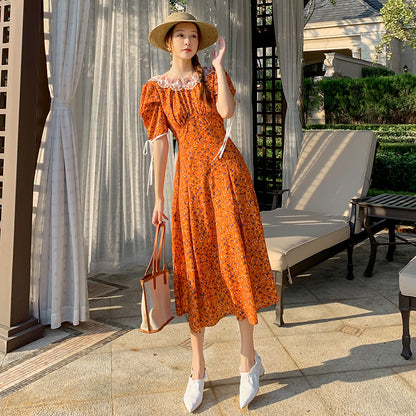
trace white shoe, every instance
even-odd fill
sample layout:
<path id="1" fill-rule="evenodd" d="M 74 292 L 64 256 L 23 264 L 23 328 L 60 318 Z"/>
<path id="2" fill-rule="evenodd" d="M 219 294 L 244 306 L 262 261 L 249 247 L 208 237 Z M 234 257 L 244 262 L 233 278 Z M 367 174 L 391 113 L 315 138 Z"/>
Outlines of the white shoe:
<path id="1" fill-rule="evenodd" d="M 203 378 L 196 380 L 192 379 L 192 372 L 185 392 L 184 398 L 184 402 L 188 412 L 192 412 L 197 409 L 200 405 L 202 401 L 203 397 L 204 384 L 206 379 L 206 371 Z"/>
<path id="2" fill-rule="evenodd" d="M 250 403 L 254 398 L 257 394 L 259 390 L 259 377 L 264 374 L 264 368 L 262 364 L 261 359 L 255 351 L 255 363 L 249 372 L 241 372 L 240 387 L 240 408 L 242 409 Z"/>

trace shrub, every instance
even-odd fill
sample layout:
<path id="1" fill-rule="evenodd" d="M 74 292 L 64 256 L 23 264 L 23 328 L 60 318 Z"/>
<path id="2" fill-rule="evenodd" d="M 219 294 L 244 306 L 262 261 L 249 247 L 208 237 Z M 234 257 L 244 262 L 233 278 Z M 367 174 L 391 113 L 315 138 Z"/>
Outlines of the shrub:
<path id="1" fill-rule="evenodd" d="M 381 144 L 386 143 L 405 143 L 416 144 L 416 124 L 397 125 L 377 124 L 328 124 L 324 125 L 307 125 L 306 130 L 321 129 L 326 129 L 335 130 L 339 129 L 344 130 L 371 130 L 375 132 L 378 140 Z"/>
<path id="2" fill-rule="evenodd" d="M 410 153 L 399 154 L 387 152 L 378 152 L 375 160 L 372 178 L 372 188 L 391 190 L 397 192 L 407 192 L 416 193 L 416 176 L 414 173 L 416 170 L 416 152 Z"/>
<path id="3" fill-rule="evenodd" d="M 363 78 L 368 77 L 373 77 L 388 76 L 395 75 L 395 72 L 385 67 L 363 67 L 362 70 L 362 76 Z"/>
<path id="4" fill-rule="evenodd" d="M 305 113 L 309 110 L 309 106 L 319 99 L 319 95 L 323 93 L 326 118 L 326 123 L 333 123 L 358 124 L 362 123 L 393 124 L 407 124 L 416 122 L 416 76 L 409 74 L 401 74 L 392 76 L 372 76 L 360 79 L 329 79 L 320 81 L 312 88 L 309 81 L 305 82 L 305 90 L 308 102 L 304 109 Z"/>
<path id="5" fill-rule="evenodd" d="M 381 142 L 380 145 L 379 149 L 379 153 L 392 153 L 398 155 L 412 154 L 416 154 L 416 144 L 412 143 L 400 143 L 402 142 L 395 143 L 385 142 Z"/>

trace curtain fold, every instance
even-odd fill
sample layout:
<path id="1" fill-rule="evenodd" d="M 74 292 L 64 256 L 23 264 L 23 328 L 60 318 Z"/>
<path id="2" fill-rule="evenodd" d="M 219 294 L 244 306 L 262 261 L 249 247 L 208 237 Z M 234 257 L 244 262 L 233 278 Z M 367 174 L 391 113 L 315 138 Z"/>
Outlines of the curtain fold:
<path id="1" fill-rule="evenodd" d="M 224 65 L 232 80 L 237 92 L 235 97 L 236 103 L 236 108 L 230 137 L 239 149 L 253 177 L 253 133 L 252 110 L 252 59 L 251 16 L 251 0 L 188 0 L 186 10 L 200 20 L 211 23 L 217 27 L 219 34 L 224 37 L 227 47 Z M 198 53 L 202 65 L 211 66 L 211 52 L 216 46 L 216 44 Z"/>
<path id="2" fill-rule="evenodd" d="M 277 41 L 283 91 L 287 102 L 287 108 L 285 120 L 284 138 L 283 169 L 282 175 L 283 185 L 283 189 L 290 188 L 293 175 L 297 162 L 298 156 L 301 146 L 303 135 L 299 107 L 298 103 L 300 92 L 302 76 L 302 68 L 304 17 L 303 15 L 304 7 L 304 0 L 273 0 L 273 14 L 275 26 L 275 33 Z M 285 193 L 283 203 L 283 205 L 288 197 Z"/>
<path id="3" fill-rule="evenodd" d="M 49 85 L 52 100 L 42 139 L 35 173 L 32 242 L 31 304 L 32 314 L 44 324 L 50 324 L 52 328 L 58 328 L 62 322 L 68 321 L 77 324 L 88 319 L 88 302 L 86 272 L 82 230 L 82 222 L 76 140 L 76 134 L 71 105 L 79 79 L 85 47 L 90 0 L 44 0 L 45 46 L 47 58 Z"/>
<path id="4" fill-rule="evenodd" d="M 169 11 L 169 0 L 94 0 L 91 4 L 87 46 L 80 83 L 75 99 L 75 112 L 78 127 L 81 198 L 84 216 L 83 225 L 88 273 L 112 272 L 149 261 L 153 247 L 154 229 L 151 222 L 154 200 L 153 188 L 146 197 L 147 178 L 150 159 L 143 156 L 143 149 L 147 136 L 138 112 L 142 86 L 154 75 L 165 72 L 169 66 L 169 54 L 150 45 L 147 38 L 148 34 L 153 27 L 163 22 Z M 166 210 L 170 218 L 174 170 L 174 155 L 171 147 L 169 154 L 165 185 Z M 168 226 L 167 233 L 166 255 L 168 260 L 171 254 L 170 230 Z"/>

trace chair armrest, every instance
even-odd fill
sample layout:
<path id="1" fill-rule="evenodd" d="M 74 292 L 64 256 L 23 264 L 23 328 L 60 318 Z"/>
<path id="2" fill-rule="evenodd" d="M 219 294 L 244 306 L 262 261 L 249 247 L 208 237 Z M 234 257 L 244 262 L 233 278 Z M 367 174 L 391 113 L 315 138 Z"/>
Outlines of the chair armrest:
<path id="1" fill-rule="evenodd" d="M 351 209 L 349 221 L 350 227 L 350 231 L 351 237 L 358 233 L 362 230 L 363 226 L 363 218 L 360 217 L 359 207 L 359 203 L 364 201 L 370 198 L 369 196 L 364 196 L 366 197 L 356 198 L 352 198 L 350 202 L 352 206 Z"/>
<path id="2" fill-rule="evenodd" d="M 372 197 L 368 196 L 364 196 L 366 197 L 356 198 L 352 198 L 351 202 L 353 205 L 357 205 L 357 204 L 366 200 Z"/>
<path id="3" fill-rule="evenodd" d="M 362 198 L 353 198 L 352 200 L 351 198 L 351 203 L 352 207 L 351 208 L 349 221 L 350 231 L 350 236 L 352 239 L 354 235 L 356 230 L 357 212 L 357 206 L 361 199 Z"/>
<path id="4" fill-rule="evenodd" d="M 290 192 L 290 189 L 282 189 L 280 190 L 275 190 L 272 192 L 273 196 L 272 206 L 272 210 L 276 209 L 278 204 L 278 198 L 282 196 L 285 192 Z"/>

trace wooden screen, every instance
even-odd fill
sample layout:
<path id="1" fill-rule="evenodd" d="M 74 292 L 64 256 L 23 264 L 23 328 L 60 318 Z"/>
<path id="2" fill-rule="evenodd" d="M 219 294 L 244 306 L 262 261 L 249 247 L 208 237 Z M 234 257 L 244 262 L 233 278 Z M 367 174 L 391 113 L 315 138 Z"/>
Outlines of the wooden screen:
<path id="1" fill-rule="evenodd" d="M 0 234 L 1 232 L 1 227 L 3 192 L 4 192 L 3 185 L 4 170 L 6 169 L 4 156 L 6 143 L 6 118 L 7 96 L 7 86 L 8 72 L 9 52 L 10 30 L 11 0 L 0 0 Z"/>
<path id="2" fill-rule="evenodd" d="M 254 162 L 254 183 L 261 211 L 271 209 L 272 199 L 272 191 L 282 188 L 282 162 L 284 141 L 283 134 L 283 123 L 284 99 L 282 91 L 279 66 L 273 21 L 273 0 L 252 0 L 253 53 L 253 102 Z"/>

